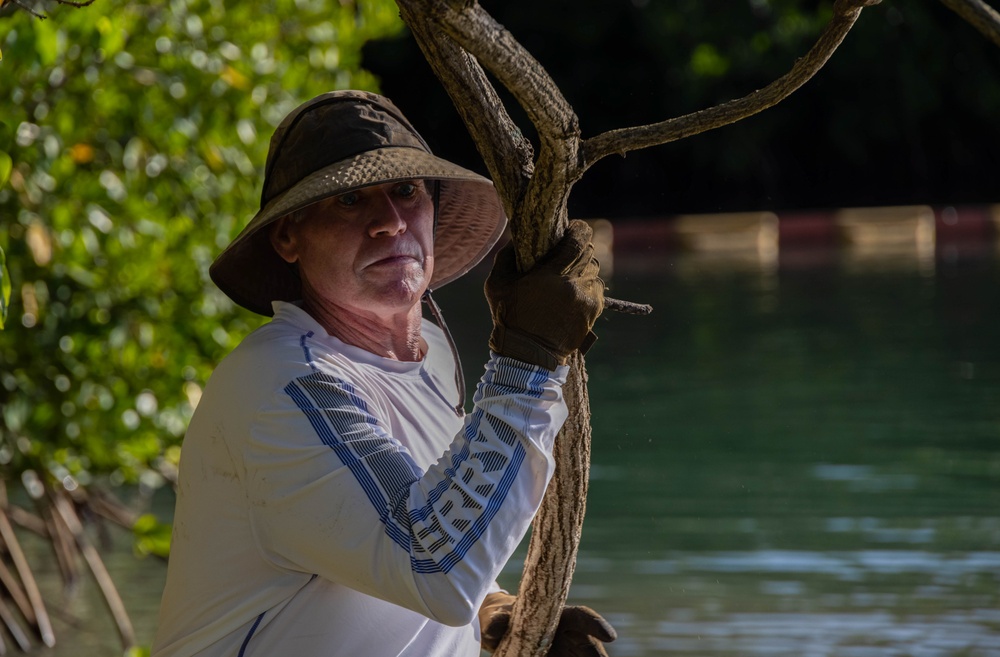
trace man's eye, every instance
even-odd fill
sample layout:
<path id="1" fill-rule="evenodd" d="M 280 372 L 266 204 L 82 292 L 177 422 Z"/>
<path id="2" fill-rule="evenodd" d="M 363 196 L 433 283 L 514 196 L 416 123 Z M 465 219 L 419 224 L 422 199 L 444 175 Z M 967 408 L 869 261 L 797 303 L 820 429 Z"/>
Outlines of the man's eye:
<path id="1" fill-rule="evenodd" d="M 415 195 L 418 189 L 416 184 L 412 182 L 405 182 L 397 186 L 397 193 L 402 196 L 407 198 L 411 197 Z"/>
<path id="2" fill-rule="evenodd" d="M 353 192 L 349 192 L 341 195 L 337 197 L 337 200 L 340 205 L 348 206 L 352 206 L 357 203 L 359 199 L 359 195 Z"/>

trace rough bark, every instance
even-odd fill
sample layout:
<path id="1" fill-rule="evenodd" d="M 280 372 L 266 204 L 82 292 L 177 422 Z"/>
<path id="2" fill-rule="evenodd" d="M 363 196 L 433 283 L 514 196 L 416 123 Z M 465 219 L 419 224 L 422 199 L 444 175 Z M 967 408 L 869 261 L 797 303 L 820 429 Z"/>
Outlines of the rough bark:
<path id="1" fill-rule="evenodd" d="M 718 107 L 658 124 L 610 132 L 583 142 L 578 119 L 556 84 L 514 37 L 472 0 L 397 0 L 403 18 L 460 113 L 488 168 L 507 211 L 521 268 L 527 268 L 561 236 L 568 222 L 567 200 L 573 185 L 595 161 L 607 155 L 663 143 L 737 121 L 781 101 L 812 76 L 824 64 L 857 19 L 862 7 L 877 4 L 879 0 L 836 0 L 833 20 L 812 50 L 788 74 L 760 92 Z M 556 438 L 556 472 L 536 519 L 510 629 L 495 653 L 498 657 L 543 655 L 547 652 L 571 583 L 583 523 L 589 474 L 590 414 L 583 357 L 574 355 L 565 392 L 571 417 Z M 484 68 L 509 90 L 528 115 L 538 133 L 538 152 L 534 161 L 531 147 L 513 124 L 485 74 Z"/>

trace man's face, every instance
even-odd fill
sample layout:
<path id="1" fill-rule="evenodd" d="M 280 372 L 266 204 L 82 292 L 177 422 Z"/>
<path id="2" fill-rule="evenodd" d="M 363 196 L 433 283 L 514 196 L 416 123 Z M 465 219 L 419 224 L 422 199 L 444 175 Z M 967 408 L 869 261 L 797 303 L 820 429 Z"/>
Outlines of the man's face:
<path id="1" fill-rule="evenodd" d="M 272 232 L 272 244 L 285 261 L 298 263 L 304 296 L 310 303 L 348 310 L 362 315 L 384 317 L 410 311 L 419 301 L 430 282 L 433 270 L 433 201 L 423 180 L 416 180 L 375 185 L 324 200 L 310 207 L 305 218 L 294 220 L 288 217 L 279 220 Z"/>

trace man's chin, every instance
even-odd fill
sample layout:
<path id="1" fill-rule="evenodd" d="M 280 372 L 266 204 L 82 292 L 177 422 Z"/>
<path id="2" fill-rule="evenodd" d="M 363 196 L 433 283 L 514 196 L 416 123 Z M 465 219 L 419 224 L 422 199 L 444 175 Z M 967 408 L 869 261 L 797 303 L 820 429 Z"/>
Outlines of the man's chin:
<path id="1" fill-rule="evenodd" d="M 400 280 L 385 281 L 375 285 L 369 286 L 366 296 L 370 301 L 385 308 L 390 308 L 400 311 L 405 311 L 420 303 L 421 298 L 427 287 L 426 280 L 422 276 Z"/>

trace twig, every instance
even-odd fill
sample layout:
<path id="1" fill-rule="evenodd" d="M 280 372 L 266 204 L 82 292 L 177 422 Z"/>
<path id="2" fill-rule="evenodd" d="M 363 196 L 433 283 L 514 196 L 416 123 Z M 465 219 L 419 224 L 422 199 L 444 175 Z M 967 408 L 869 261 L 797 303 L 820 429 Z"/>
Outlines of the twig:
<path id="1" fill-rule="evenodd" d="M 73 538 L 63 524 L 58 521 L 50 505 L 47 509 L 46 518 L 46 523 L 49 530 L 50 544 L 55 554 L 65 587 L 69 588 L 75 586 L 79 579 L 79 571 L 76 559 L 77 551 L 75 547 Z"/>
<path id="2" fill-rule="evenodd" d="M 35 11 L 30 7 L 18 0 L 3 0 L 0 4 L 0 9 L 4 8 L 9 4 L 13 4 L 27 12 L 36 18 L 42 20 L 46 20 L 48 17 Z"/>
<path id="3" fill-rule="evenodd" d="M 47 16 L 36 11 L 20 0 L 0 0 L 0 9 L 4 8 L 9 4 L 13 4 L 19 7 L 33 16 L 41 20 L 47 20 Z M 81 2 L 77 2 L 72 0 L 56 0 L 57 3 L 71 6 L 77 8 L 82 8 L 90 5 L 96 0 L 85 0 Z"/>
<path id="4" fill-rule="evenodd" d="M 48 531 L 44 520 L 38 516 L 16 505 L 11 505 L 5 508 L 11 522 L 42 537 L 48 537 Z"/>
<path id="5" fill-rule="evenodd" d="M 605 309 L 625 314 L 638 315 L 643 316 L 651 314 L 653 310 L 652 306 L 648 304 L 642 304 L 618 299 L 606 296 L 604 299 Z"/>
<path id="6" fill-rule="evenodd" d="M 127 507 L 112 495 L 100 490 L 92 490 L 87 493 L 85 501 L 89 509 L 95 514 L 129 530 L 133 527 L 137 519 L 137 513 Z"/>

